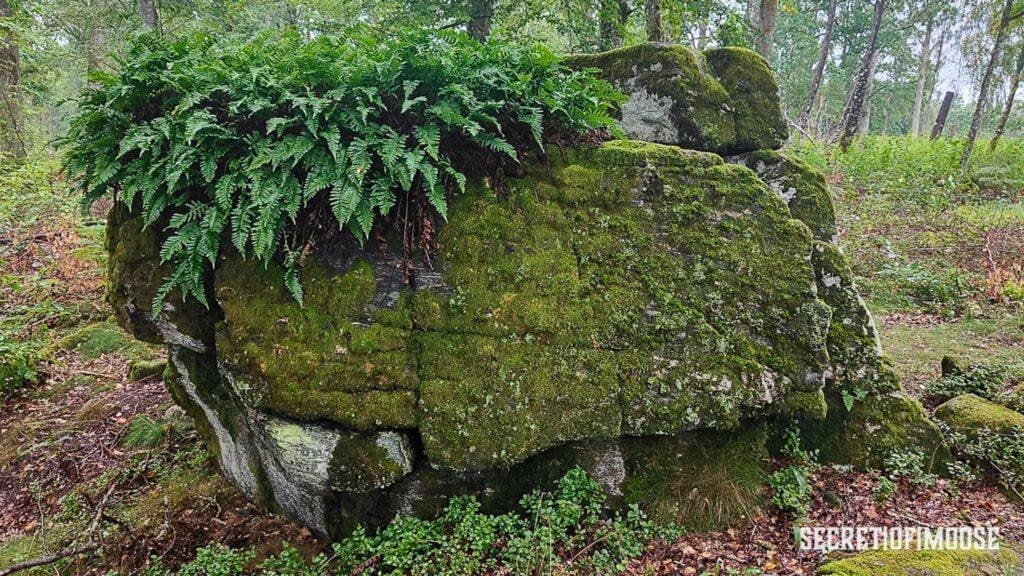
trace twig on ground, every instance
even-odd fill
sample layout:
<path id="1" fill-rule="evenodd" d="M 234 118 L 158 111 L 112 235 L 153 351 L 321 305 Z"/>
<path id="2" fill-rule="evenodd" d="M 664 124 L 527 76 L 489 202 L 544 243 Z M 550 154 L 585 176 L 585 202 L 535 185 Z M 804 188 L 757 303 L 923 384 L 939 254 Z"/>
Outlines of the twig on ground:
<path id="1" fill-rule="evenodd" d="M 84 533 L 87 539 L 86 543 L 78 546 L 69 548 L 50 554 L 12 565 L 0 571 L 0 576 L 6 576 L 32 568 L 51 564 L 65 558 L 92 552 L 98 549 L 100 544 L 95 538 L 95 534 L 104 515 L 105 509 L 113 492 L 117 486 L 117 482 L 112 482 L 99 504 L 90 525 Z"/>

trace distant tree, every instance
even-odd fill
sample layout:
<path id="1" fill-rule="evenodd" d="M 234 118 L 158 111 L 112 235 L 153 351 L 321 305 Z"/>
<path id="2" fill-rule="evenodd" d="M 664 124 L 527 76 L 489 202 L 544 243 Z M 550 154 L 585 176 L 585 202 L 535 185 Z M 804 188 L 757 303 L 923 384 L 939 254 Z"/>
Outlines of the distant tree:
<path id="1" fill-rule="evenodd" d="M 0 30 L 1 37 L 0 42 L 0 97 L 2 101 L 3 110 L 0 116 L 0 132 L 0 154 L 9 158 L 22 159 L 26 154 L 21 95 L 21 68 L 19 48 L 10 26 L 5 24 Z M 0 0 L 0 17 L 9 22 L 14 15 L 8 0 Z"/>
<path id="2" fill-rule="evenodd" d="M 1024 41 L 1022 41 L 1014 70 L 1011 77 L 1011 82 L 1003 109 L 1002 113 L 995 129 L 993 137 L 990 143 L 990 149 L 995 151 L 998 141 L 1003 134 L 1010 115 L 1012 111 L 1024 68 Z"/>
<path id="3" fill-rule="evenodd" d="M 827 12 L 825 27 L 820 46 L 818 58 L 813 70 L 809 91 L 797 120 L 797 126 L 806 129 L 810 119 L 811 112 L 818 95 L 824 75 L 825 70 L 832 47 L 832 38 L 835 25 L 838 0 L 830 0 Z"/>
<path id="4" fill-rule="evenodd" d="M 882 21 L 889 5 L 889 0 L 875 0 L 871 27 L 868 38 L 868 43 L 862 55 L 854 81 L 838 129 L 838 142 L 841 149 L 845 151 L 860 128 L 865 113 L 866 103 L 870 93 L 870 87 L 874 72 L 878 48 L 878 39 Z"/>
<path id="5" fill-rule="evenodd" d="M 1024 15 L 1019 5 L 1015 11 L 1015 4 L 1020 0 L 1006 0 L 997 23 L 995 33 L 995 39 L 985 71 L 979 89 L 975 109 L 967 137 L 966 145 L 961 158 L 961 169 L 966 172 L 977 137 L 980 131 L 989 94 L 989 89 L 994 72 L 1001 54 L 1009 26 L 1015 20 Z"/>
<path id="6" fill-rule="evenodd" d="M 467 24 L 467 31 L 469 35 L 481 42 L 485 41 L 490 35 L 495 8 L 495 0 L 469 0 L 469 20 Z"/>
<path id="7" fill-rule="evenodd" d="M 645 9 L 645 28 L 647 40 L 653 42 L 659 42 L 663 41 L 663 30 L 661 10 L 661 0 L 646 0 L 644 7 Z"/>
<path id="8" fill-rule="evenodd" d="M 925 88 L 928 80 L 931 57 L 931 44 L 934 26 L 935 14 L 929 10 L 926 17 L 925 30 L 921 42 L 914 105 L 911 118 L 910 135 L 917 136 L 920 132 L 922 108 L 925 96 Z"/>
<path id="9" fill-rule="evenodd" d="M 754 43 L 756 50 L 770 61 L 777 27 L 779 0 L 748 0 L 746 8 L 748 22 L 754 37 Z"/>
<path id="10" fill-rule="evenodd" d="M 155 0 L 138 0 L 138 10 L 140 18 L 145 26 L 152 30 L 158 30 L 159 28 L 158 14 Z"/>

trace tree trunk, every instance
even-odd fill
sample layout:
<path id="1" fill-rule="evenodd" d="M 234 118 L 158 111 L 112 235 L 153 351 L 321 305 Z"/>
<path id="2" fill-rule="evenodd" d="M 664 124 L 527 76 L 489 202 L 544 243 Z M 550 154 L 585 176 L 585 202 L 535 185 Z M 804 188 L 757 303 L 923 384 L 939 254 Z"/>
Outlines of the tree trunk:
<path id="1" fill-rule="evenodd" d="M 944 96 L 943 100 L 937 115 L 930 137 L 931 140 L 934 140 L 942 134 L 955 94 L 953 91 L 947 91 Z"/>
<path id="2" fill-rule="evenodd" d="M 758 12 L 758 31 L 756 41 L 756 49 L 766 60 L 771 61 L 772 52 L 777 23 L 778 0 L 760 0 Z"/>
<path id="3" fill-rule="evenodd" d="M 820 88 L 831 48 L 831 44 L 835 23 L 838 0 L 830 0 L 824 33 L 820 47 L 818 60 L 813 70 L 811 83 L 805 103 L 797 119 L 797 125 L 806 130 L 810 117 L 811 112 Z"/>
<path id="4" fill-rule="evenodd" d="M 490 34 L 495 0 L 469 0 L 469 21 L 467 25 L 467 31 L 470 36 L 481 42 L 485 42 Z"/>
<path id="5" fill-rule="evenodd" d="M 999 22 L 995 40 L 987 67 L 980 87 L 975 110 L 969 130 L 966 145 L 961 158 L 961 169 L 966 172 L 975 142 L 980 131 L 988 96 L 989 86 L 995 69 L 1000 56 L 1013 10 L 1015 0 L 1006 0 Z"/>
<path id="6" fill-rule="evenodd" d="M 158 31 L 158 15 L 155 0 L 138 0 L 138 12 L 143 24 L 151 30 Z"/>
<path id="7" fill-rule="evenodd" d="M 20 65 L 20 53 L 12 31 L 5 26 L 2 30 L 3 39 L 0 48 L 0 94 L 2 109 L 0 117 L 0 159 L 6 158 L 21 159 L 26 155 L 23 114 L 21 106 Z M 7 0 L 0 0 L 0 18 L 9 19 L 14 16 Z"/>
<path id="8" fill-rule="evenodd" d="M 620 26 L 620 10 L 618 0 L 601 0 L 599 8 L 600 50 L 608 50 L 621 47 L 622 41 Z"/>
<path id="9" fill-rule="evenodd" d="M 924 94 L 928 76 L 928 71 L 930 62 L 931 40 L 934 23 L 934 16 L 929 16 L 926 26 L 925 34 L 923 38 L 918 68 L 918 74 L 914 105 L 912 113 L 910 135 L 917 137 L 920 132 L 922 107 L 924 100 Z"/>
<path id="10" fill-rule="evenodd" d="M 651 42 L 663 42 L 663 33 L 661 9 L 661 0 L 645 0 L 645 24 L 647 39 Z"/>
<path id="11" fill-rule="evenodd" d="M 888 7 L 888 0 L 876 0 L 874 6 L 874 12 L 868 44 L 861 59 L 858 70 L 855 76 L 852 89 L 842 115 L 842 119 L 839 128 L 839 146 L 845 152 L 857 131 L 864 113 L 865 104 L 869 95 L 869 86 L 875 63 L 878 47 L 878 37 L 883 17 Z"/>
<path id="12" fill-rule="evenodd" d="M 1004 132 L 1009 117 L 1011 113 L 1024 69 L 1024 42 L 1022 42 L 1015 69 L 1011 79 L 1011 84 L 1003 110 L 990 143 L 990 149 L 995 151 L 998 141 Z"/>
<path id="13" fill-rule="evenodd" d="M 942 32 L 939 34 L 935 60 L 931 67 L 930 81 L 926 91 L 929 104 L 929 112 L 934 108 L 933 97 L 943 65 L 943 56 L 947 38 L 948 28 L 943 28 Z"/>
<path id="14" fill-rule="evenodd" d="M 86 48 L 87 70 L 87 75 L 93 72 L 101 70 L 104 66 L 105 48 L 105 34 L 103 30 L 97 26 L 90 30 Z"/>
<path id="15" fill-rule="evenodd" d="M 874 78 L 876 70 L 877 59 L 873 61 L 867 79 L 866 93 L 863 106 L 863 111 L 857 123 L 856 136 L 866 135 L 869 131 L 871 121 L 872 109 L 872 98 L 874 90 Z"/>

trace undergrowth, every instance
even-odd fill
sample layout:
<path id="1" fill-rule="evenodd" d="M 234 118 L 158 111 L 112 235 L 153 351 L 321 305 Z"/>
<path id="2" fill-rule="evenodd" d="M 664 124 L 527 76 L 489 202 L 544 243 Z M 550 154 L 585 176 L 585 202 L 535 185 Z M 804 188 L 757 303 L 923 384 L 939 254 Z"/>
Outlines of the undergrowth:
<path id="1" fill-rule="evenodd" d="M 287 545 L 282 553 L 263 562 L 256 568 L 251 566 L 255 554 L 248 550 L 233 550 L 214 544 L 198 551 L 196 559 L 180 568 L 178 575 L 259 573 L 266 576 L 303 575 L 316 576 L 329 574 L 455 576 L 486 573 L 528 575 L 555 574 L 612 574 L 621 572 L 629 560 L 639 555 L 649 541 L 656 538 L 669 539 L 676 535 L 675 529 L 654 527 L 636 507 L 610 518 L 603 516 L 605 496 L 599 484 L 578 467 L 562 478 L 553 492 L 536 491 L 521 500 L 522 512 L 497 515 L 484 514 L 474 497 L 454 498 L 437 520 L 423 520 L 412 517 L 399 517 L 374 536 L 359 529 L 351 536 L 332 545 L 330 552 L 308 559 Z M 144 573 L 148 576 L 169 576 L 172 572 L 157 562 Z"/>

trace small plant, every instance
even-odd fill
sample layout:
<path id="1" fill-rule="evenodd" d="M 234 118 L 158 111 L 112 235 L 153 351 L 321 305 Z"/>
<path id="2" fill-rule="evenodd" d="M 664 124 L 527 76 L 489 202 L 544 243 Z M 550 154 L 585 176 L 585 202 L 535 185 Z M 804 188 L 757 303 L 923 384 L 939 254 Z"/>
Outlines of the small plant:
<path id="1" fill-rule="evenodd" d="M 772 503 L 782 510 L 793 514 L 797 517 L 801 517 L 807 514 L 811 506 L 812 492 L 809 478 L 811 470 L 809 466 L 793 464 L 780 469 L 772 473 L 767 480 L 773 491 Z"/>
<path id="2" fill-rule="evenodd" d="M 600 486 L 578 467 L 566 474 L 553 492 L 537 491 L 521 499 L 522 513 L 492 515 L 480 513 L 480 504 L 472 497 L 454 498 L 436 521 L 401 516 L 372 536 L 359 528 L 350 536 L 334 544 L 330 555 L 318 555 L 307 562 L 296 549 L 286 545 L 281 553 L 263 562 L 257 573 L 266 576 L 318 576 L 332 574 L 443 576 L 489 573 L 522 574 L 615 574 L 624 570 L 628 561 L 642 553 L 647 542 L 656 538 L 674 538 L 678 533 L 675 529 L 654 527 L 636 507 L 610 518 L 603 516 L 605 495 Z M 252 552 L 231 551 L 215 545 L 201 550 L 196 559 L 182 568 L 178 576 L 205 574 L 232 576 L 252 561 Z M 158 564 L 147 576 L 165 576 L 171 573 Z"/>
<path id="3" fill-rule="evenodd" d="M 945 433 L 953 449 L 966 460 L 989 470 L 994 474 L 1000 484 L 1020 497 L 1024 486 L 1024 429 L 1016 428 L 1000 432 L 984 429 L 967 434 L 954 432 L 946 428 Z"/>
<path id="4" fill-rule="evenodd" d="M 898 484 L 890 478 L 886 476 L 880 476 L 877 484 L 873 491 L 873 496 L 876 502 L 883 503 L 891 499 L 898 489 Z"/>
<path id="5" fill-rule="evenodd" d="M 892 452 L 885 460 L 883 467 L 889 478 L 893 480 L 904 479 L 913 484 L 924 487 L 932 487 L 937 480 L 937 475 L 927 472 L 927 457 L 923 452 L 914 450 L 898 450 Z"/>
<path id="6" fill-rule="evenodd" d="M 782 453 L 792 460 L 790 464 L 772 473 L 768 478 L 768 483 L 773 492 L 772 500 L 774 505 L 784 511 L 792 513 L 798 518 L 804 516 L 810 509 L 812 498 L 811 474 L 816 467 L 817 452 L 813 451 L 809 452 L 802 448 L 799 433 L 799 428 L 794 424 L 785 429 Z"/>
<path id="7" fill-rule="evenodd" d="M 965 371 L 948 374 L 926 384 L 925 396 L 942 401 L 967 393 L 974 394 L 987 399 L 994 399 L 1003 391 L 1004 385 L 1009 375 L 1008 369 L 1004 366 L 976 364 L 968 367 Z"/>
<path id="8" fill-rule="evenodd" d="M 124 437 L 124 444 L 129 447 L 138 448 L 152 448 L 157 446 L 163 442 L 167 437 L 168 431 L 168 427 L 162 423 L 145 414 L 141 414 L 133 419 L 129 425 Z"/>
<path id="9" fill-rule="evenodd" d="M 39 361 L 39 349 L 34 343 L 14 340 L 10 338 L 0 329 L 0 395 L 10 393 L 36 381 L 38 377 L 37 365 Z"/>

